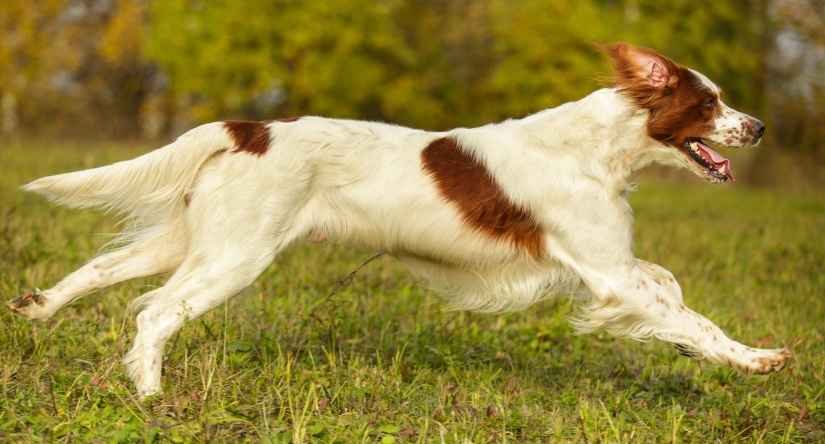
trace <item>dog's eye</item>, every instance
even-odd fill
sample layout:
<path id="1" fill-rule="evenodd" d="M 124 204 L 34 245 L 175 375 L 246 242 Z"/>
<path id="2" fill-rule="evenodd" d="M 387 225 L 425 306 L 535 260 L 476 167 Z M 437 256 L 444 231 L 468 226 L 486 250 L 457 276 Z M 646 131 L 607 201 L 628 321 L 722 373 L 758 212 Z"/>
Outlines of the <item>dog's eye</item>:
<path id="1" fill-rule="evenodd" d="M 715 102 L 716 103 L 714 99 L 707 99 L 702 103 L 703 107 L 708 108 L 706 109 L 711 109 L 715 106 Z"/>

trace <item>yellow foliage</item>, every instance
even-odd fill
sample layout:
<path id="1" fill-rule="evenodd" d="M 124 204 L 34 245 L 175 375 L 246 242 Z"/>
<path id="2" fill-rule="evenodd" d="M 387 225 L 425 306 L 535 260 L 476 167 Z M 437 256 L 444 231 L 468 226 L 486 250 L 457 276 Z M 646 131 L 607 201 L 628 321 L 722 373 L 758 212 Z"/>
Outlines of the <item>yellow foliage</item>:
<path id="1" fill-rule="evenodd" d="M 99 44 L 99 51 L 104 60 L 110 64 L 115 65 L 132 63 L 139 58 L 143 47 L 143 34 L 147 13 L 147 2 L 140 0 L 120 0 L 117 4 L 118 6 L 112 19 L 105 24 Z"/>

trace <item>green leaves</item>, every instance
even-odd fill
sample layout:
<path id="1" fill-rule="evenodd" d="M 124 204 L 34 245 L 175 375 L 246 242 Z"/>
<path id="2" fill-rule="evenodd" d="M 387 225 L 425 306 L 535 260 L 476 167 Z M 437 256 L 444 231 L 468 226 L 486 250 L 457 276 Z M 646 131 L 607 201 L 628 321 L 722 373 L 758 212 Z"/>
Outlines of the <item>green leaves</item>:
<path id="1" fill-rule="evenodd" d="M 147 54 L 159 62 L 170 77 L 173 91 L 186 99 L 197 120 L 212 120 L 233 113 L 271 115 L 275 113 L 290 114 L 320 114 L 345 117 L 377 117 L 381 114 L 369 110 L 380 101 L 380 89 L 375 86 L 388 82 L 403 44 L 390 30 L 390 19 L 387 9 L 372 1 L 362 0 L 334 4 L 323 0 L 292 1 L 288 0 L 265 2 L 242 0 L 230 2 L 205 2 L 192 9 L 187 1 L 158 2 L 154 5 L 150 39 L 147 46 Z"/>

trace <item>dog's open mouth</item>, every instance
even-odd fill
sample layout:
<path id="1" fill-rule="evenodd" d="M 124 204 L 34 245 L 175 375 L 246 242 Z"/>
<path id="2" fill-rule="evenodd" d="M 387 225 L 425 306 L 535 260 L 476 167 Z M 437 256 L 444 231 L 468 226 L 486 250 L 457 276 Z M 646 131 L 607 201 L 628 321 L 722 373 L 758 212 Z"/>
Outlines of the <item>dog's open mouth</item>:
<path id="1" fill-rule="evenodd" d="M 684 148 L 688 155 L 699 165 L 704 168 L 708 175 L 713 179 L 724 181 L 728 179 L 735 181 L 730 165 L 730 161 L 704 143 L 698 138 L 688 138 L 685 142 Z"/>

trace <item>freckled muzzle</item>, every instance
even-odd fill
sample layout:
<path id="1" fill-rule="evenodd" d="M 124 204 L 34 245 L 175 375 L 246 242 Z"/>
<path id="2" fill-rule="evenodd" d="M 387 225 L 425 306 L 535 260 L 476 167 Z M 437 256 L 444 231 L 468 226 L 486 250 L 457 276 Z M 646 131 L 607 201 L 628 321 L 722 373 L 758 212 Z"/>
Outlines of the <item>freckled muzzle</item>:
<path id="1" fill-rule="evenodd" d="M 728 180 L 735 181 L 729 160 L 708 145 L 708 140 L 697 137 L 689 137 L 684 141 L 683 148 L 688 157 L 700 167 L 711 182 L 724 182 Z M 758 145 L 765 131 L 765 125 L 759 120 L 739 114 L 743 117 L 741 125 L 722 132 L 715 133 L 711 142 L 720 144 L 727 147 L 734 148 Z"/>
<path id="2" fill-rule="evenodd" d="M 726 128 L 722 126 L 724 129 L 718 130 L 709 138 L 714 142 L 726 147 L 735 148 L 754 146 L 759 143 L 765 131 L 765 125 L 760 121 L 749 116 L 736 112 L 738 115 L 735 119 L 737 123 Z"/>

